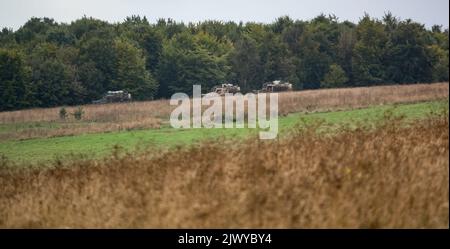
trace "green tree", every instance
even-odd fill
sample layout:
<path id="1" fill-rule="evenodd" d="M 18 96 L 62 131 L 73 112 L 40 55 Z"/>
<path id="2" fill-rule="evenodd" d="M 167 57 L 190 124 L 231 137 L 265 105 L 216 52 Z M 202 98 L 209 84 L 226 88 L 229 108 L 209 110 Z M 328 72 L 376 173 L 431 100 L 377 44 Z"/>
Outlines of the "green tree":
<path id="1" fill-rule="evenodd" d="M 56 44 L 60 46 L 63 46 L 74 45 L 75 41 L 75 36 L 69 31 L 67 26 L 65 25 L 61 25 L 52 28 L 47 32 L 46 39 L 47 42 Z"/>
<path id="2" fill-rule="evenodd" d="M 271 26 L 273 32 L 279 34 L 283 33 L 284 31 L 294 24 L 294 21 L 288 16 L 284 16 L 277 18 L 277 19 Z"/>
<path id="3" fill-rule="evenodd" d="M 440 82 L 449 81 L 449 53 L 448 49 L 447 51 L 443 49 L 436 45 L 431 45 L 428 49 L 432 62 L 433 67 L 432 70 L 432 80 L 436 82 Z"/>
<path id="4" fill-rule="evenodd" d="M 109 32 L 102 30 L 96 30 L 85 34 L 82 39 L 78 43 L 79 53 L 78 66 L 79 78 L 82 84 L 87 90 L 87 95 L 89 99 L 96 99 L 103 95 L 105 91 L 112 90 L 113 84 L 113 80 L 116 79 L 116 55 L 114 45 L 115 36 Z"/>
<path id="5" fill-rule="evenodd" d="M 263 68 L 263 74 L 265 82 L 269 81 L 280 80 L 289 80 L 295 72 L 295 67 L 286 44 L 282 42 L 280 36 L 275 35 L 273 32 L 267 32 L 263 34 L 261 45 L 259 47 L 259 52 L 261 60 L 261 64 Z"/>
<path id="6" fill-rule="evenodd" d="M 150 72 L 146 70 L 145 63 L 145 58 L 141 50 L 135 46 L 128 40 L 119 38 L 115 40 L 114 45 L 117 60 L 116 63 L 116 76 L 111 86 L 116 90 L 124 89 L 131 93 L 134 99 L 141 100 L 146 100 L 153 99 L 157 90 L 157 84 Z"/>
<path id="7" fill-rule="evenodd" d="M 14 37 L 14 33 L 11 29 L 5 28 L 3 28 L 0 32 L 0 49 L 1 47 L 5 48 L 9 46 L 16 45 L 16 42 Z"/>
<path id="8" fill-rule="evenodd" d="M 346 84 L 349 80 L 345 72 L 342 68 L 342 67 L 337 64 L 331 64 L 328 72 L 325 76 L 321 83 L 321 87 L 324 88 L 337 88 L 345 86 L 345 82 Z"/>
<path id="9" fill-rule="evenodd" d="M 36 47 L 34 51 L 30 56 L 30 65 L 32 69 L 31 87 L 35 98 L 37 106 L 48 107 L 67 104 L 70 105 L 83 102 L 83 97 L 85 90 L 79 81 L 78 83 L 76 72 L 74 66 L 69 62 L 76 58 L 70 58 L 69 50 L 59 48 L 55 45 L 50 43 L 43 43 Z"/>
<path id="10" fill-rule="evenodd" d="M 337 45 L 337 57 L 335 61 L 339 64 L 348 76 L 350 82 L 353 77 L 352 63 L 353 53 L 356 41 L 356 36 L 355 29 L 354 25 L 344 24 L 340 26 L 340 32 L 339 39 Z"/>
<path id="11" fill-rule="evenodd" d="M 301 88 L 306 89 L 317 89 L 320 87 L 320 83 L 324 76 L 328 71 L 331 60 L 330 56 L 323 52 L 322 52 L 320 48 L 321 46 L 320 42 L 316 41 L 314 35 L 311 31 L 307 31 L 300 39 L 299 43 L 301 47 L 299 57 L 299 62 L 296 69 L 297 75 L 301 84 Z"/>
<path id="12" fill-rule="evenodd" d="M 77 40 L 81 40 L 84 36 L 94 36 L 100 32 L 102 31 L 106 31 L 112 33 L 113 31 L 111 25 L 104 21 L 92 18 L 89 18 L 85 16 L 84 17 L 73 22 L 72 22 L 68 28 L 70 32 L 70 34 L 74 35 Z"/>
<path id="13" fill-rule="evenodd" d="M 431 45 L 428 46 L 428 53 L 431 58 L 433 68 L 432 71 L 432 75 L 433 81 L 449 81 L 449 36 L 448 29 L 442 32 L 442 27 L 436 25 L 432 27 L 431 38 Z"/>
<path id="14" fill-rule="evenodd" d="M 45 38 L 47 31 L 54 27 L 58 25 L 53 19 L 49 18 L 39 18 L 33 17 L 28 21 L 20 28 L 15 32 L 15 37 L 18 43 L 22 43 L 22 44 L 26 43 L 35 42 Z"/>
<path id="15" fill-rule="evenodd" d="M 196 84 L 201 85 L 206 92 L 213 86 L 224 82 L 227 73 L 229 69 L 226 64 L 226 59 L 228 55 L 228 45 L 221 43 L 216 38 L 204 33 L 200 33 L 196 35 L 192 35 L 188 32 L 184 32 L 176 35 L 164 45 L 162 56 L 158 71 L 160 86 L 159 96 L 164 97 L 169 97 L 176 92 L 192 92 L 192 85 Z"/>
<path id="16" fill-rule="evenodd" d="M 153 74 L 155 74 L 161 56 L 163 43 L 163 35 L 155 28 L 150 25 L 145 17 L 142 18 L 138 16 L 133 16 L 131 17 L 127 17 L 123 23 L 119 25 L 119 34 L 131 40 L 136 42 L 143 51 L 146 58 L 146 68 Z"/>
<path id="17" fill-rule="evenodd" d="M 264 80 L 263 67 L 258 49 L 257 42 L 250 37 L 245 35 L 235 44 L 235 48 L 232 52 L 230 56 L 230 60 L 232 76 L 233 81 L 240 85 L 243 91 L 249 91 L 253 89 L 258 89 L 262 84 Z"/>
<path id="18" fill-rule="evenodd" d="M 359 86 L 370 85 L 383 82 L 385 73 L 384 57 L 387 41 L 388 43 L 388 37 L 381 21 L 375 20 L 366 15 L 365 15 L 359 23 L 356 29 L 357 41 L 354 48 L 352 62 L 353 73 L 355 84 Z"/>
<path id="19" fill-rule="evenodd" d="M 0 49 L 0 111 L 10 110 L 28 107 L 33 105 L 32 99 L 30 98 L 29 77 L 29 68 L 27 68 L 24 62 L 24 57 L 18 50 L 12 50 Z"/>
<path id="20" fill-rule="evenodd" d="M 384 64 L 386 65 L 385 77 L 388 81 L 392 81 L 398 83 L 405 83 L 428 82 L 432 81 L 432 68 L 431 59 L 428 54 L 425 37 L 426 33 L 423 25 L 415 23 L 410 20 L 407 20 L 399 23 L 395 30 L 392 31 L 391 38 L 386 48 Z"/>

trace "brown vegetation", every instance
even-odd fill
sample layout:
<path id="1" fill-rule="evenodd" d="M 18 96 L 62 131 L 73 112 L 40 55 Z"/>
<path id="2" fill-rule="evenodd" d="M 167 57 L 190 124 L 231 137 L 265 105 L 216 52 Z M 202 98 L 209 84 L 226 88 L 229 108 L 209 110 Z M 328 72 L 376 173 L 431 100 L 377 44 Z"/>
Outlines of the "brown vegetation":
<path id="1" fill-rule="evenodd" d="M 13 139 L 22 139 L 93 133 L 149 128 L 157 128 L 166 123 L 174 107 L 169 105 L 168 99 L 144 102 L 122 103 L 99 105 L 88 105 L 83 107 L 85 114 L 82 121 L 77 121 L 72 118 L 65 120 L 59 120 L 59 108 L 34 109 L 0 113 L 0 125 L 6 125 L 15 132 L 0 132 L 0 140 Z M 281 93 L 279 99 L 279 111 L 281 115 L 295 112 L 332 110 L 358 108 L 384 104 L 407 103 L 435 100 L 448 98 L 449 83 L 436 83 L 434 84 L 423 84 L 367 87 L 357 88 L 330 89 Z M 68 113 L 73 113 L 76 107 L 66 108 Z"/>
<path id="2" fill-rule="evenodd" d="M 53 169 L 29 169 L 8 167 L 8 162 L 0 160 L 0 227 L 150 227 L 175 228 L 186 227 L 209 228 L 372 228 L 449 228 L 449 136 L 448 115 L 431 118 L 406 127 L 391 119 L 374 130 L 341 131 L 334 135 L 317 135 L 314 127 L 299 128 L 288 138 L 268 142 L 252 138 L 238 146 L 232 142 L 216 142 L 162 152 L 150 152 L 139 155 L 116 156 L 99 161 L 56 162 Z"/>
<path id="3" fill-rule="evenodd" d="M 449 90 L 449 83 L 437 83 L 435 84 L 396 85 L 388 86 L 362 87 L 356 88 L 349 88 L 327 89 L 314 90 L 295 92 L 290 92 L 281 94 L 279 104 L 280 113 L 290 113 L 306 111 L 322 111 L 361 108 L 378 105 L 420 102 L 448 98 Z"/>

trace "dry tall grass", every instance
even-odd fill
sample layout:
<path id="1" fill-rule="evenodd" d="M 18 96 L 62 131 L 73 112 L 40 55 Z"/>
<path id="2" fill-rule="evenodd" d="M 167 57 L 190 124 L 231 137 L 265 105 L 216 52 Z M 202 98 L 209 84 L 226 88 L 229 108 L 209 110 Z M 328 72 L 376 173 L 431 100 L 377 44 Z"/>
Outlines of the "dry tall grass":
<path id="1" fill-rule="evenodd" d="M 446 83 L 383 86 L 352 88 L 329 89 L 302 91 L 295 92 L 281 93 L 279 99 L 281 112 L 294 112 L 308 110 L 315 110 L 325 108 L 358 108 L 373 105 L 396 103 L 404 103 L 440 99 L 448 97 L 449 86 L 448 82 Z M 83 120 L 93 122 L 106 122 L 137 121 L 151 117 L 156 118 L 168 118 L 173 108 L 169 105 L 168 100 L 159 100 L 155 101 L 107 104 L 101 105 L 88 105 L 84 106 L 85 115 Z M 45 108 L 43 109 L 32 109 L 0 113 L 0 123 L 4 124 L 9 123 L 44 122 L 59 121 L 59 108 Z M 75 110 L 74 106 L 73 108 L 67 108 L 69 113 Z"/>
<path id="2" fill-rule="evenodd" d="M 172 108 L 169 104 L 167 100 L 158 100 L 154 101 L 121 103 L 116 103 L 96 105 L 86 105 L 82 107 L 85 113 L 83 116 L 83 121 L 94 122 L 110 122 L 131 121 L 135 121 L 152 117 L 157 118 L 166 117 L 167 113 L 170 113 Z M 59 113 L 60 106 L 55 108 L 44 108 L 30 109 L 8 112 L 0 112 L 0 123 L 4 124 L 9 123 L 43 122 L 60 122 Z M 75 111 L 76 107 L 66 107 L 68 113 L 72 113 Z"/>
<path id="3" fill-rule="evenodd" d="M 99 105 L 84 105 L 85 116 L 81 122 L 73 120 L 59 121 L 59 108 L 34 109 L 0 113 L 0 125 L 5 124 L 15 126 L 14 132 L 0 132 L 0 140 L 13 139 L 22 139 L 94 133 L 149 128 L 157 128 L 166 123 L 174 106 L 170 106 L 168 100 L 160 100 L 144 102 L 122 103 Z M 280 93 L 279 100 L 279 111 L 281 115 L 290 113 L 307 111 L 311 112 L 315 111 L 359 108 L 383 104 L 408 103 L 448 98 L 449 83 L 437 83 L 435 84 L 424 84 L 366 87 L 361 88 L 331 89 Z M 23 123 L 46 122 L 54 125 L 23 126 Z M 74 112 L 75 107 L 67 108 L 69 113 Z"/>
<path id="4" fill-rule="evenodd" d="M 297 92 L 284 93 L 279 96 L 280 101 L 279 105 L 280 113 L 290 113 L 306 111 L 318 111 L 357 108 L 362 108 L 377 105 L 404 103 L 410 103 L 448 98 L 449 90 L 449 84 L 447 83 L 426 84 L 404 85 L 381 86 L 353 88 L 327 89 L 303 91 Z"/>
<path id="5" fill-rule="evenodd" d="M 241 145 L 231 142 L 214 142 L 192 147 L 185 147 L 160 153 L 150 152 L 140 155 L 117 156 L 100 161 L 57 162 L 54 169 L 10 169 L 5 161 L 0 162 L 0 227 L 144 227 L 177 228 L 185 227 L 206 228 L 443 228 L 449 228 L 449 142 L 448 115 L 437 118 L 431 118 L 406 127 L 392 120 L 374 130 L 342 131 L 332 136 L 317 135 L 314 128 L 299 129 L 289 138 L 269 142 L 251 138 Z"/>

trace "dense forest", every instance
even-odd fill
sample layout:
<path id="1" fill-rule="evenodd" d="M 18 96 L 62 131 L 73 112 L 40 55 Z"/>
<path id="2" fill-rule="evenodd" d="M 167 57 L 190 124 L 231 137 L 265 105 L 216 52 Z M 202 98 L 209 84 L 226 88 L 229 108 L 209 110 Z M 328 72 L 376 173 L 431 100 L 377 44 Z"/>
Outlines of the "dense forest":
<path id="1" fill-rule="evenodd" d="M 210 21 L 186 24 L 169 19 L 160 19 L 155 23 L 151 23 L 144 17 L 132 16 L 120 23 L 113 24 L 93 18 L 84 17 L 69 24 L 58 23 L 48 18 L 32 18 L 16 31 L 4 27 L 0 33 L 0 111 L 34 107 L 45 107 L 83 104 L 99 98 L 108 90 L 128 90 L 136 101 L 170 97 L 175 92 L 192 92 L 192 84 L 200 84 L 205 91 L 218 84 L 228 82 L 239 85 L 244 92 L 261 88 L 262 83 L 274 80 L 283 80 L 291 82 L 297 90 L 309 89 L 407 83 L 449 81 L 449 48 L 448 31 L 437 25 L 428 30 L 422 24 L 409 20 L 400 20 L 388 12 L 381 20 L 364 15 L 357 24 L 346 21 L 340 21 L 334 16 L 321 15 L 309 21 L 293 20 L 287 16 L 279 18 L 271 24 Z"/>

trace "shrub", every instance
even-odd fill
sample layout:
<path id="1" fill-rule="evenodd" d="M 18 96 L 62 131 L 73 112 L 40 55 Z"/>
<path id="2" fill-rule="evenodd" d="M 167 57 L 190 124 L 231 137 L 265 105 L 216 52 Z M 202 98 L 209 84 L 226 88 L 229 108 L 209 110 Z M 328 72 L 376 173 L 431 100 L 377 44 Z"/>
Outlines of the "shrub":
<path id="1" fill-rule="evenodd" d="M 72 115 L 73 115 L 76 120 L 81 120 L 84 114 L 84 111 L 82 107 L 78 107 Z"/>
<path id="2" fill-rule="evenodd" d="M 65 120 L 67 117 L 67 112 L 65 108 L 64 107 L 60 108 L 59 113 L 59 115 L 60 119 Z"/>

